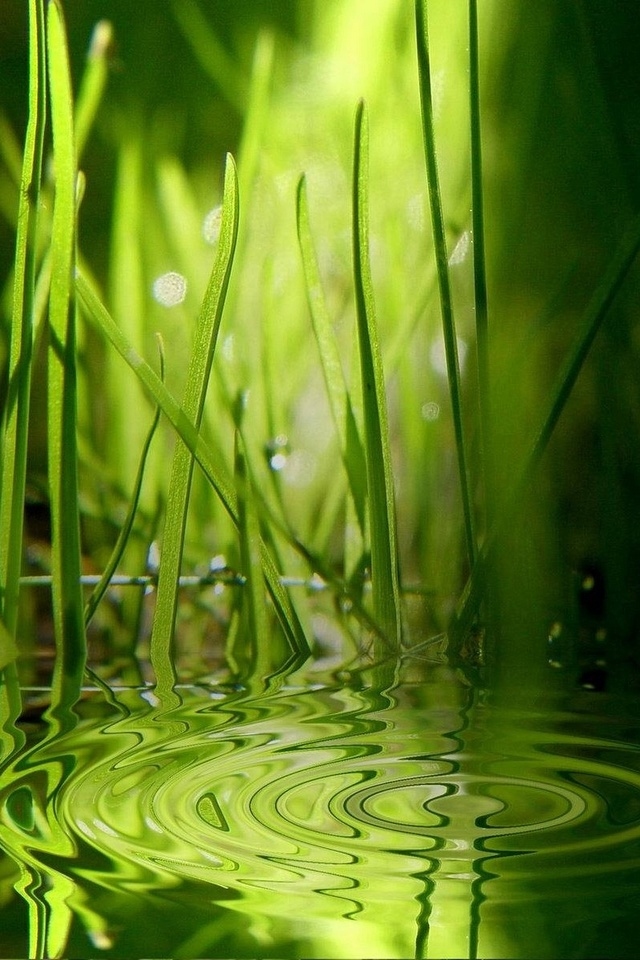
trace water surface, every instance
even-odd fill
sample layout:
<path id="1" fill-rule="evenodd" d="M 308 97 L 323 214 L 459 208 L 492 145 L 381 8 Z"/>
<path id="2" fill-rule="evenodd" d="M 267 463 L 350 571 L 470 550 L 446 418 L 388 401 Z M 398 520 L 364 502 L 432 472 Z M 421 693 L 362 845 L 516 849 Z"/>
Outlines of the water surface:
<path id="1" fill-rule="evenodd" d="M 385 688 L 364 673 L 335 683 L 287 682 L 267 690 L 193 687 L 160 704 L 149 690 L 120 691 L 109 707 L 96 692 L 78 707 L 81 717 L 72 730 L 39 725 L 15 754 L 5 758 L 0 776 L 0 839 L 6 855 L 0 862 L 0 956 L 48 955 L 126 957 L 414 957 L 555 958 L 636 957 L 640 895 L 640 722 L 634 700 L 597 693 L 498 696 L 470 689 L 444 666 L 417 680 L 397 680 Z"/>

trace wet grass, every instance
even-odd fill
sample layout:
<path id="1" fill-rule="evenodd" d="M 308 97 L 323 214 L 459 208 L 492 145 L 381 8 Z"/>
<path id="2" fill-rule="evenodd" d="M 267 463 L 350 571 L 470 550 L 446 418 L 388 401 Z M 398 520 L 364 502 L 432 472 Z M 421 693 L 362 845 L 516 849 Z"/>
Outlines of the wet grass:
<path id="1" fill-rule="evenodd" d="M 150 133 L 136 112 L 110 106 L 116 157 L 110 201 L 109 266 L 102 269 L 80 226 L 96 185 L 78 170 L 109 96 L 110 25 L 98 24 L 74 104 L 62 4 L 29 4 L 30 42 L 29 118 L 20 172 L 4 137 L 2 195 L 15 195 L 15 257 L 5 378 L 0 560 L 5 690 L 17 711 L 16 639 L 27 629 L 29 588 L 19 589 L 25 549 L 24 503 L 35 489 L 51 511 L 50 573 L 58 664 L 79 688 L 86 661 L 87 629 L 101 633 L 113 659 L 150 662 L 149 677 L 169 689 L 183 673 L 186 649 L 194 659 L 212 622 L 219 635 L 218 668 L 232 676 L 294 668 L 323 647 L 327 621 L 339 629 L 343 657 L 394 658 L 446 633 L 451 657 L 483 658 L 470 641 L 505 605 L 491 585 L 506 565 L 524 569 L 530 561 L 507 537 L 526 503 L 595 340 L 636 260 L 640 229 L 620 230 L 577 321 L 567 327 L 566 346 L 552 385 L 521 400 L 508 482 L 496 451 L 514 431 L 503 359 L 513 335 L 502 322 L 496 262 L 494 140 L 483 112 L 485 59 L 503 49 L 488 42 L 493 6 L 482 15 L 474 0 L 452 17 L 436 4 L 385 5 L 373 19 L 358 1 L 313 18 L 304 47 L 289 46 L 269 27 L 257 33 L 249 63 L 243 70 L 215 33 L 195 3 L 173 5 L 177 25 L 209 80 L 243 120 L 235 158 L 225 150 L 190 167 L 171 147 L 170 122 Z M 110 580 L 115 573 L 158 580 L 152 602 L 135 586 L 110 610 Z M 527 518 L 536 535 L 549 537 L 552 519 L 539 504 Z M 103 575 L 92 597 L 84 597 L 81 574 L 87 560 Z M 555 571 L 533 569 L 531 592 L 542 595 Z M 38 440 L 33 403 L 48 408 L 46 435 Z M 535 380 L 534 362 L 526 358 L 511 379 Z M 160 376 L 152 366 L 157 334 L 166 345 Z M 201 578 L 202 591 L 185 596 L 184 574 Z M 149 549 L 160 553 L 158 574 L 148 568 Z M 334 64 L 353 63 L 348 82 Z M 320 584 L 322 590 L 291 588 L 288 583 Z"/>

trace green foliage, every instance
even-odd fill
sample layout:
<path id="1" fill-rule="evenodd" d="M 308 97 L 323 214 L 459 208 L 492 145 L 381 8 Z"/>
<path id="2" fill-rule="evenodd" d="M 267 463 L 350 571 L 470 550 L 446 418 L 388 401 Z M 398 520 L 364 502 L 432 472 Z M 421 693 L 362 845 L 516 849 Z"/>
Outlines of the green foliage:
<path id="1" fill-rule="evenodd" d="M 521 584 L 541 609 L 561 595 L 547 584 L 566 575 L 567 562 L 553 542 L 553 454 L 558 422 L 579 390 L 589 351 L 635 261 L 635 233 L 611 261 L 602 255 L 587 295 L 570 304 L 555 264 L 545 269 L 557 292 L 530 293 L 542 254 L 513 294 L 502 254 L 517 227 L 516 202 L 501 204 L 503 148 L 487 63 L 500 64 L 510 47 L 495 4 L 379 1 L 373 18 L 366 0 L 314 6 L 297 44 L 269 24 L 249 36 L 212 22 L 195 0 L 166 6 L 208 94 L 231 106 L 238 128 L 221 126 L 214 157 L 181 150 L 176 116 L 149 112 L 111 94 L 119 76 L 109 70 L 113 29 L 104 22 L 96 27 L 74 108 L 61 3 L 48 5 L 46 37 L 42 4 L 31 0 L 29 114 L 21 168 L 7 119 L 3 117 L 1 209 L 14 205 L 15 255 L 6 342 L 0 559 L 2 618 L 9 636 L 18 634 L 24 498 L 35 493 L 51 504 L 53 532 L 49 558 L 60 659 L 78 680 L 85 657 L 85 623 L 104 634 L 112 656 L 145 654 L 169 687 L 184 670 L 186 650 L 200 649 L 203 623 L 217 623 L 219 646 L 228 632 L 255 632 L 256 647 L 234 643 L 239 656 L 216 654 L 233 676 L 240 661 L 275 670 L 268 645 L 297 665 L 318 640 L 318 616 L 340 624 L 347 650 L 400 651 L 448 630 L 451 652 L 462 650 L 489 610 L 485 601 L 496 593 L 496 615 L 520 602 Z M 162 541 L 158 590 L 152 601 L 135 591 L 113 613 L 108 585 L 114 573 L 144 574 L 150 545 Z M 207 581 L 212 557 L 228 582 L 197 597 L 179 588 L 185 572 Z M 81 550 L 104 576 L 86 607 L 80 582 Z M 157 333 L 168 346 L 163 377 L 148 364 Z M 164 275 L 184 285 L 172 299 L 151 296 Z M 95 167 L 94 143 L 108 143 L 111 167 Z M 316 583 L 319 575 L 328 589 L 309 595 L 282 582 Z M 523 123 L 537 123 L 534 94 L 522 101 Z M 47 76 L 51 103 L 51 145 L 44 137 Z M 544 352 L 566 358 L 547 376 Z M 38 436 L 38 414 L 47 405 L 47 436 Z M 559 303 L 571 321 L 546 322 Z M 608 475 L 613 486 L 622 482 L 611 457 Z M 97 199 L 110 214 L 96 223 Z M 15 674 L 14 657 L 7 654 L 5 674 Z M 548 498 L 535 493 L 541 475 Z M 358 103 L 353 157 L 353 105 Z"/>

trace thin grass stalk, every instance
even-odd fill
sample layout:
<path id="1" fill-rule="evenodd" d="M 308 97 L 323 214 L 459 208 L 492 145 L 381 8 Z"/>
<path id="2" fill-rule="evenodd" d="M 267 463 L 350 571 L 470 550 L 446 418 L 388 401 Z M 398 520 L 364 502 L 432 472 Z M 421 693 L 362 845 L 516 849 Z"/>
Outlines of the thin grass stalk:
<path id="1" fill-rule="evenodd" d="M 0 508 L 0 615 L 9 635 L 14 638 L 17 624 L 20 568 L 22 563 L 24 511 L 31 377 L 32 373 L 34 305 L 36 282 L 36 237 L 46 114 L 46 75 L 43 0 L 29 0 L 29 112 L 20 184 L 15 261 L 10 350 L 8 371 L 9 387 L 2 428 L 2 443 Z"/>
<path id="2" fill-rule="evenodd" d="M 397 651 L 401 645 L 401 604 L 399 583 L 395 505 L 383 369 L 378 339 L 369 255 L 368 160 L 368 127 L 364 101 L 360 101 L 356 114 L 353 173 L 353 265 L 364 418 L 364 439 L 369 507 L 373 612 L 389 642 Z"/>
<path id="3" fill-rule="evenodd" d="M 76 424 L 76 357 L 75 300 L 72 296 L 72 278 L 75 256 L 76 219 L 76 170 L 72 108 L 73 100 L 63 13 L 58 0 L 50 0 L 47 12 L 47 42 L 55 179 L 55 195 L 52 222 L 51 251 L 51 285 L 49 305 L 48 394 L 48 435 L 49 479 L 52 525 L 52 587 L 57 658 L 60 667 L 59 678 L 64 687 L 69 682 L 79 693 L 86 657 L 86 645 L 80 577 L 81 571 L 80 533 L 79 529 Z"/>
<path id="4" fill-rule="evenodd" d="M 474 294 L 478 373 L 479 405 L 482 442 L 482 464 L 484 479 L 487 517 L 485 525 L 487 530 L 491 524 L 493 512 L 492 501 L 494 495 L 493 440 L 490 355 L 486 271 L 482 146 L 480 100 L 480 74 L 477 0 L 469 0 L 469 74 L 470 96 L 470 153 L 471 175 Z"/>
<path id="5" fill-rule="evenodd" d="M 427 0 L 416 0 L 416 32 L 423 134 L 432 228 L 447 367 L 447 372 L 454 427 L 464 520 L 465 535 L 469 564 L 473 568 L 477 552 L 463 424 L 459 362 L 453 310 L 445 230 L 439 181 L 433 117 L 427 13 Z"/>
<path id="6" fill-rule="evenodd" d="M 194 344 L 186 382 L 182 407 L 184 413 L 199 433 L 207 390 L 236 244 L 239 214 L 237 172 L 233 159 L 229 153 L 226 163 L 221 228 L 215 262 L 197 321 Z M 178 601 L 178 580 L 180 576 L 194 464 L 193 455 L 183 443 L 178 440 L 174 454 L 162 544 L 162 558 L 159 577 L 156 606 L 151 639 L 150 655 L 159 683 L 173 673 L 173 659 L 171 654 Z"/>
<path id="7" fill-rule="evenodd" d="M 76 276 L 76 289 L 88 318 L 106 337 L 122 358 L 136 375 L 142 385 L 167 418 L 180 438 L 194 456 L 234 525 L 238 527 L 238 516 L 237 499 L 232 480 L 226 474 L 212 453 L 210 447 L 198 432 L 181 407 L 155 372 L 132 347 L 101 301 L 91 283 L 82 271 L 78 270 Z M 262 561 L 265 578 L 283 631 L 296 657 L 305 658 L 310 653 L 306 637 L 269 551 L 263 541 L 262 550 Z"/>
<path id="8" fill-rule="evenodd" d="M 463 643 L 474 622 L 486 587 L 487 571 L 496 543 L 513 518 L 528 486 L 531 482 L 598 332 L 637 258 L 640 251 L 640 216 L 637 216 L 619 245 L 585 311 L 573 344 L 559 372 L 548 406 L 529 451 L 508 494 L 504 499 L 500 514 L 488 534 L 476 564 L 466 584 L 449 627 L 449 635 L 454 652 Z"/>
<path id="9" fill-rule="evenodd" d="M 250 644 L 252 652 L 249 677 L 261 682 L 269 675 L 271 662 L 269 621 L 264 588 L 264 579 L 261 563 L 261 539 L 257 505 L 247 462 L 245 446 L 241 431 L 241 418 L 243 399 L 241 396 L 237 401 L 235 447 L 235 475 L 238 498 L 240 552 L 241 572 L 245 579 L 242 603 L 245 613 L 244 642 Z"/>

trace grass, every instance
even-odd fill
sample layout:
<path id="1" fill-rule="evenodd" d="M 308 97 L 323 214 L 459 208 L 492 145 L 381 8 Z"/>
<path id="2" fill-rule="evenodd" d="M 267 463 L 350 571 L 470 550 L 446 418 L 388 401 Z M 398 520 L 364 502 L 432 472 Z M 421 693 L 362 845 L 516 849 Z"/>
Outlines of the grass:
<path id="1" fill-rule="evenodd" d="M 495 8 L 471 1 L 453 14 L 437 3 L 381 4 L 374 19 L 361 1 L 315 10 L 303 47 L 294 47 L 268 27 L 256 34 L 252 58 L 242 67 L 195 2 L 172 5 L 177 27 L 200 68 L 242 121 L 236 162 L 221 142 L 222 174 L 210 156 L 190 166 L 171 147 L 170 125 L 157 118 L 153 131 L 140 114 L 109 99 L 111 26 L 99 23 L 74 104 L 62 4 L 30 0 L 29 117 L 20 173 L 8 137 L 3 137 L 2 196 L 15 199 L 15 257 L 6 343 L 0 555 L 4 693 L 12 717 L 19 711 L 17 652 L 30 613 L 28 586 L 20 589 L 25 543 L 23 520 L 27 492 L 44 495 L 52 516 L 50 577 L 59 675 L 78 695 L 87 658 L 87 639 L 101 635 L 113 661 L 100 675 L 153 679 L 166 694 L 180 677 L 206 673 L 206 636 L 213 632 L 218 675 L 271 677 L 297 668 L 324 643 L 322 623 L 338 625 L 343 661 L 369 653 L 377 661 L 426 647 L 432 638 L 447 633 L 451 658 L 482 660 L 472 641 L 492 615 L 518 603 L 518 588 L 499 586 L 505 567 L 527 572 L 531 595 L 552 606 L 559 592 L 546 581 L 566 575 L 553 545 L 553 514 L 534 494 L 539 477 L 550 483 L 556 426 L 572 403 L 597 332 L 606 323 L 633 270 L 639 241 L 637 223 L 601 262 L 589 301 L 573 306 L 560 289 L 564 356 L 550 385 L 537 389 L 539 359 L 515 360 L 510 346 L 523 330 L 504 321 L 508 296 L 498 252 L 510 226 L 497 221 L 496 139 L 486 61 L 509 48 L 501 32 L 491 33 Z M 115 149 L 107 266 L 80 229 L 100 185 L 77 167 L 107 128 Z M 114 610 L 109 585 L 115 573 L 146 583 L 148 551 L 159 544 L 161 556 L 149 627 L 144 589 L 133 586 Z M 184 295 L 168 306 L 149 295 L 158 276 L 171 272 L 186 279 Z M 523 518 L 554 561 L 550 573 L 513 537 Z M 103 573 L 91 598 L 83 595 L 82 563 Z M 202 237 L 204 215 L 218 207 L 221 220 L 218 236 Z M 149 362 L 157 334 L 166 345 L 159 376 Z M 35 426 L 43 401 L 49 410 L 45 439 L 38 440 Z M 530 660 L 523 641 L 512 639 L 513 656 Z M 543 327 L 539 341 L 553 349 L 556 332 Z M 319 582 L 327 589 L 306 591 L 286 584 Z M 534 334 L 544 312 L 528 307 Z M 203 586 L 185 595 L 185 574 Z M 43 355 L 47 368 L 45 401 L 40 383 Z M 534 385 L 519 394 L 513 382 Z"/>

